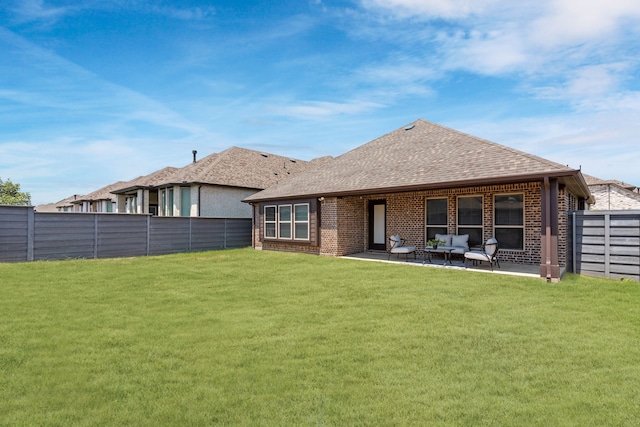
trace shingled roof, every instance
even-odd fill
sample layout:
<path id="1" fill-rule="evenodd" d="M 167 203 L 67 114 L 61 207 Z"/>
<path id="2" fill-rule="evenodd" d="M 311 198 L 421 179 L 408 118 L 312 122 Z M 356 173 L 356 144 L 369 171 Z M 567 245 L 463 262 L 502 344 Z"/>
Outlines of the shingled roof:
<path id="1" fill-rule="evenodd" d="M 168 177 L 173 175 L 173 174 L 180 169 L 173 167 L 166 167 L 147 175 L 136 178 L 123 184 L 123 186 L 117 189 L 112 190 L 111 193 L 118 194 L 126 193 L 136 189 L 153 187 L 165 182 Z"/>
<path id="2" fill-rule="evenodd" d="M 636 186 L 622 181 L 616 180 L 605 180 L 592 176 L 583 173 L 586 182 L 588 186 L 608 185 L 614 185 L 626 190 L 633 191 L 631 192 L 638 193 L 640 189 Z"/>
<path id="3" fill-rule="evenodd" d="M 297 177 L 248 197 L 245 202 L 285 199 L 301 197 L 334 196 L 429 189 L 514 182 L 548 177 L 570 177 L 567 183 L 578 189 L 581 196 L 590 197 L 588 190 L 578 171 L 554 162 L 420 119 L 352 150 L 336 158 L 330 163 L 320 168 L 315 168 Z"/>
<path id="4" fill-rule="evenodd" d="M 118 182 L 108 185 L 86 195 L 77 197 L 69 203 L 76 204 L 80 204 L 85 201 L 93 201 L 110 200 L 114 200 L 114 195 L 113 197 L 112 192 L 121 188 L 125 187 L 127 183 L 123 181 L 118 181 Z"/>
<path id="5" fill-rule="evenodd" d="M 164 179 L 158 186 L 187 184 L 206 184 L 237 187 L 256 189 L 260 190 L 278 184 L 311 168 L 316 164 L 324 162 L 326 158 L 315 160 L 310 162 L 237 147 L 232 147 L 219 153 L 214 153 L 180 169 Z"/>

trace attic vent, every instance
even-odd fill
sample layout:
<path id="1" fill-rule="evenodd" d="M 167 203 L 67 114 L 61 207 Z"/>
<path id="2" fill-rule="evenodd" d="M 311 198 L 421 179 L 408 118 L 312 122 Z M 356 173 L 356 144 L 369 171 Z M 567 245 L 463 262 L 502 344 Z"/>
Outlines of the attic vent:
<path id="1" fill-rule="evenodd" d="M 266 158 L 268 157 L 268 154 L 266 153 L 260 153 L 260 155 Z"/>
<path id="2" fill-rule="evenodd" d="M 415 124 L 412 124 L 404 128 L 405 132 L 406 131 L 413 129 L 415 126 Z"/>
<path id="3" fill-rule="evenodd" d="M 296 163 L 296 160 L 294 159 L 288 159 L 291 161 L 289 162 Z"/>

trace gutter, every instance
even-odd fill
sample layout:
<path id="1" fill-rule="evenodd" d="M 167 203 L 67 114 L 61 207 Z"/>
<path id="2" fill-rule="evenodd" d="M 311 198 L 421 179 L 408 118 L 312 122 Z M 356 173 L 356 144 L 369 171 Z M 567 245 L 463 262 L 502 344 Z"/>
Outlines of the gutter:
<path id="1" fill-rule="evenodd" d="M 512 183 L 540 181 L 551 178 L 576 178 L 580 172 L 579 170 L 569 170 L 551 174 L 547 173 L 542 173 L 515 175 L 499 177 L 492 177 L 481 179 L 470 179 L 458 181 L 453 181 L 410 185 L 360 189 L 337 191 L 328 191 L 308 193 L 299 193 L 260 198 L 258 193 L 243 200 L 244 203 L 284 200 L 295 198 L 340 197 L 349 196 L 359 196 L 384 193 L 393 193 L 445 189 L 498 184 L 507 184 Z"/>

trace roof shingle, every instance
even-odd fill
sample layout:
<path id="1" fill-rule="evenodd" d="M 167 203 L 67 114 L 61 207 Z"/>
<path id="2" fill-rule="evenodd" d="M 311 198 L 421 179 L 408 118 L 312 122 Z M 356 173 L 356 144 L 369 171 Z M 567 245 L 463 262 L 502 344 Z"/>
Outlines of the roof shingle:
<path id="1" fill-rule="evenodd" d="M 308 196 L 357 193 L 375 191 L 445 187 L 457 184 L 512 178 L 519 176 L 577 174 L 575 170 L 554 162 L 420 119 L 414 122 L 343 154 L 322 168 L 315 168 L 299 176 L 249 197 L 244 201 L 253 201 Z"/>

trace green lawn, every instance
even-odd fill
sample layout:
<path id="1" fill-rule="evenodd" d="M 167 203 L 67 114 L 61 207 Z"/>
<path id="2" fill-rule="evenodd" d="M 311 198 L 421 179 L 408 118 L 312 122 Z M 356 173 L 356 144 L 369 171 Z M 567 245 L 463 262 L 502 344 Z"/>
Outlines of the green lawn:
<path id="1" fill-rule="evenodd" d="M 525 278 L 244 249 L 146 258 L 0 264 L 0 425 L 21 426 L 179 425 L 282 426 L 322 425 L 327 426 L 503 425 L 563 426 L 640 425 L 640 284 L 570 276 L 558 284 Z"/>

